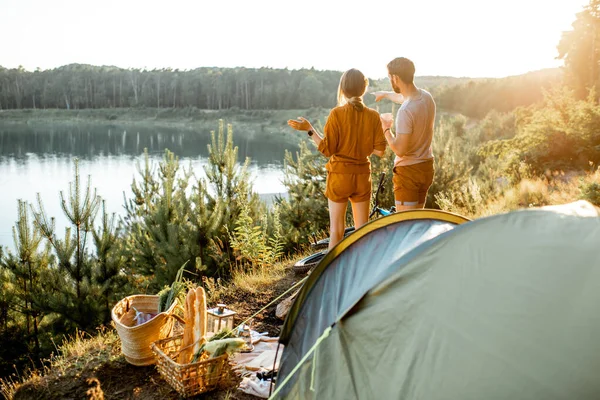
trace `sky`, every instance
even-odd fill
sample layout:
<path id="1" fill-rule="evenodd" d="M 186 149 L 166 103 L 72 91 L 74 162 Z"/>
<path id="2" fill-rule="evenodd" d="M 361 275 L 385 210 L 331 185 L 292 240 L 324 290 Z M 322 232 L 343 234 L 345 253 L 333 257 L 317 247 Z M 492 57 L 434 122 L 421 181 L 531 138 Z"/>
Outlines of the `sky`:
<path id="1" fill-rule="evenodd" d="M 11 69 L 21 65 L 29 70 L 48 69 L 71 63 L 110 65 L 125 68 L 165 68 L 192 69 L 200 67 L 307 68 L 339 70 L 358 68 L 371 78 L 386 77 L 386 64 L 395 57 L 407 57 L 415 62 L 417 76 L 436 75 L 463 77 L 503 77 L 561 65 L 556 48 L 563 31 L 570 30 L 576 15 L 590 0 L 501 0 L 398 0 L 394 1 L 286 0 L 143 0 L 0 0 L 0 18 L 3 36 L 0 52 L 0 65 Z"/>

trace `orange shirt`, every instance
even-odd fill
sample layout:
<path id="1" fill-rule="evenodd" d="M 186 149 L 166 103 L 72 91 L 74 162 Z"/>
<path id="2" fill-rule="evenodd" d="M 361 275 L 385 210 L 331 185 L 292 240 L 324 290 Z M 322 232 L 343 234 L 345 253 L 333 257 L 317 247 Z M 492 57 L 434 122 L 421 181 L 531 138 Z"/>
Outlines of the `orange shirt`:
<path id="1" fill-rule="evenodd" d="M 327 119 L 324 129 L 324 137 L 317 149 L 324 155 L 330 158 L 325 168 L 331 172 L 353 174 L 370 174 L 370 161 L 368 157 L 376 150 L 385 150 L 386 141 L 381 124 L 379 113 L 372 109 L 366 107 L 361 111 L 356 110 L 351 104 L 334 108 Z"/>

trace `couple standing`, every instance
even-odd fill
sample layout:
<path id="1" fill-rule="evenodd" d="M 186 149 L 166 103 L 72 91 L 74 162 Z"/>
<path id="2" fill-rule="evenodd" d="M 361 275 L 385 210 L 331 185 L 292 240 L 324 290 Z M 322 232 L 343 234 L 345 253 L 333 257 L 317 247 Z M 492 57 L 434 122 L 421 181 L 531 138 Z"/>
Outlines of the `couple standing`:
<path id="1" fill-rule="evenodd" d="M 325 195 L 328 199 L 330 220 L 330 249 L 343 239 L 347 204 L 350 199 L 356 229 L 368 222 L 371 192 L 370 155 L 384 156 L 386 142 L 396 155 L 393 172 L 394 194 L 397 211 L 424 208 L 428 189 L 432 184 L 434 172 L 432 142 L 436 107 L 431 94 L 415 86 L 413 81 L 415 70 L 414 63 L 406 58 L 396 58 L 387 65 L 388 73 L 394 92 L 374 92 L 377 102 L 384 98 L 402 104 L 397 113 L 395 123 L 395 133 L 392 133 L 393 117 L 389 112 L 380 116 L 378 112 L 365 106 L 363 98 L 368 86 L 368 80 L 359 70 L 351 69 L 342 74 L 338 90 L 338 106 L 333 109 L 327 119 L 322 136 L 305 118 L 288 121 L 289 126 L 297 130 L 305 131 L 312 137 L 320 152 L 329 158 L 326 168 L 328 172 Z"/>

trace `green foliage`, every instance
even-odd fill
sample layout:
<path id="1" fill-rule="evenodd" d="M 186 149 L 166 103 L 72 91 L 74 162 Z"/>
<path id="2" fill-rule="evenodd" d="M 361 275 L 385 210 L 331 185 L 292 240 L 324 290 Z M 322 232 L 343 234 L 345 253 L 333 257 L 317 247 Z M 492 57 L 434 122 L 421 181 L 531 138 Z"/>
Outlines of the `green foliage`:
<path id="1" fill-rule="evenodd" d="M 65 229 L 65 237 L 61 239 L 55 234 L 54 219 L 49 219 L 44 209 L 41 197 L 38 195 L 38 210 L 32 209 L 36 226 L 52 247 L 56 256 L 57 268 L 48 269 L 43 279 L 46 283 L 45 294 L 41 307 L 60 316 L 69 329 L 80 328 L 86 330 L 94 327 L 98 324 L 99 306 L 97 299 L 100 291 L 98 286 L 94 284 L 93 261 L 87 251 L 87 234 L 93 230 L 93 222 L 99 207 L 100 199 L 91 189 L 89 176 L 86 188 L 82 191 L 78 163 L 75 159 L 74 166 L 74 181 L 69 184 L 69 193 L 67 198 L 61 190 L 60 194 L 62 210 L 72 226 Z"/>
<path id="2" fill-rule="evenodd" d="M 580 170 L 586 168 L 589 162 L 596 164 L 600 161 L 600 107 L 595 103 L 593 93 L 585 100 L 577 100 L 571 91 L 555 89 L 546 94 L 542 103 L 525 109 L 518 109 L 516 115 L 516 134 L 512 139 L 492 141 L 483 145 L 479 153 L 482 157 L 498 157 L 509 160 L 513 160 L 513 165 L 522 161 L 529 165 L 536 174 L 543 173 L 548 170 Z"/>
<path id="3" fill-rule="evenodd" d="M 449 118 L 443 118 L 438 125 L 434 134 L 433 149 L 435 160 L 435 173 L 432 185 L 428 193 L 428 197 L 426 203 L 426 207 L 433 208 L 440 207 L 436 202 L 436 197 L 443 193 L 446 197 L 451 193 L 458 191 L 468 182 L 468 179 L 474 168 L 468 161 L 476 151 L 473 142 L 467 139 L 464 134 L 464 127 L 465 119 L 458 117 L 451 117 Z"/>
<path id="4" fill-rule="evenodd" d="M 582 185 L 581 188 L 581 198 L 588 201 L 597 206 L 600 206 L 600 183 L 594 181 L 594 183 Z"/>
<path id="5" fill-rule="evenodd" d="M 236 262 L 243 267 L 265 267 L 273 264 L 281 257 L 283 250 L 282 235 L 278 207 L 274 206 L 273 210 L 269 212 L 272 220 L 271 225 L 267 214 L 264 214 L 260 226 L 255 224 L 249 213 L 249 207 L 244 205 L 236 222 L 235 230 L 229 234 L 231 246 L 234 252 Z M 272 235 L 269 237 L 269 224 L 271 227 Z"/>
<path id="6" fill-rule="evenodd" d="M 214 196 L 207 192 L 208 204 L 210 208 L 221 202 L 225 208 L 222 223 L 223 229 L 219 232 L 225 236 L 227 230 L 233 230 L 237 218 L 240 214 L 242 208 L 248 203 L 250 216 L 255 219 L 259 216 L 259 195 L 253 192 L 248 167 L 251 159 L 246 159 L 242 165 L 238 165 L 238 147 L 233 145 L 233 129 L 231 125 L 227 125 L 227 137 L 224 133 L 224 122 L 219 120 L 219 134 L 215 136 L 215 131 L 211 132 L 212 138 L 212 144 L 208 146 L 209 153 L 208 164 L 204 168 L 208 181 L 215 190 Z"/>
<path id="7" fill-rule="evenodd" d="M 566 75 L 567 80 L 575 92 L 577 98 L 582 99 L 586 97 L 589 89 L 594 87 L 599 88 L 600 70 L 599 66 L 600 58 L 600 0 L 590 0 L 589 4 L 580 12 L 576 16 L 576 20 L 572 23 L 573 30 L 563 32 L 561 39 L 557 47 L 559 55 L 558 59 L 564 59 Z"/>
<path id="8" fill-rule="evenodd" d="M 473 136 L 473 140 L 480 144 L 491 140 L 500 140 L 513 138 L 516 133 L 516 118 L 514 112 L 504 113 L 500 113 L 492 109 L 485 117 L 485 118 L 478 123 L 474 130 Z"/>
<path id="9" fill-rule="evenodd" d="M 186 289 L 185 291 L 186 286 L 183 280 L 183 274 L 187 261 L 178 271 L 174 282 L 164 288 L 158 294 L 159 298 L 159 302 L 158 311 L 160 313 L 168 310 L 176 298 L 181 306 L 185 304 Z"/>
<path id="10" fill-rule="evenodd" d="M 195 266 L 195 273 L 211 276 L 229 277 L 229 266 L 233 256 L 227 232 L 232 232 L 243 207 L 248 207 L 249 216 L 254 220 L 264 211 L 257 195 L 253 193 L 248 171 L 249 159 L 242 165 L 237 164 L 237 147 L 233 147 L 233 136 L 230 124 L 225 136 L 224 125 L 220 120 L 218 135 L 212 132 L 212 143 L 209 147 L 208 164 L 205 168 L 206 179 L 196 179 L 191 168 L 181 170 L 178 159 L 168 149 L 157 170 L 150 162 L 146 152 L 144 168 L 139 167 L 140 183 L 135 180 L 132 184 L 133 198 L 126 201 L 126 214 L 123 220 L 123 232 L 125 240 L 122 253 L 126 261 L 136 273 L 151 278 L 150 290 L 157 291 L 167 283 L 175 280 L 179 267 L 187 262 Z M 195 179 L 190 188 L 190 179 Z"/>
<path id="11" fill-rule="evenodd" d="M 108 324 L 111 319 L 111 306 L 127 288 L 127 280 L 122 271 L 125 267 L 124 259 L 117 251 L 119 243 L 115 223 L 115 213 L 109 217 L 105 208 L 105 201 L 102 199 L 102 210 L 101 223 L 98 229 L 92 229 L 93 242 L 96 250 L 96 256 L 93 261 L 94 265 L 93 270 L 93 283 L 99 286 L 100 296 L 102 303 L 102 311 L 101 320 L 104 324 Z"/>
<path id="12" fill-rule="evenodd" d="M 192 262 L 198 272 L 213 266 L 202 264 L 209 261 L 212 253 L 211 244 L 222 218 L 222 203 L 211 209 L 206 206 L 206 187 L 202 179 L 190 188 L 189 197 L 186 191 L 193 173 L 191 169 L 180 171 L 179 162 L 172 152 L 166 150 L 163 160 L 156 169 L 150 162 L 146 151 L 144 169 L 138 166 L 141 184 L 134 179 L 131 187 L 135 197 L 127 200 L 125 206 L 126 213 L 123 219 L 123 233 L 124 241 L 121 251 L 125 261 L 135 273 L 151 278 L 152 283 L 149 289 L 154 293 L 168 283 L 174 281 L 180 266 L 187 262 Z"/>
<path id="13" fill-rule="evenodd" d="M 0 257 L 0 271 L 5 279 L 2 280 L 3 298 L 7 308 L 3 310 L 3 317 L 4 327 L 8 328 L 9 314 L 9 308 L 17 309 L 25 320 L 24 334 L 26 343 L 30 343 L 33 356 L 40 357 L 40 328 L 47 313 L 42 307 L 39 300 L 44 291 L 44 276 L 49 271 L 50 257 L 49 249 L 41 246 L 42 236 L 40 232 L 30 221 L 27 203 L 18 200 L 18 220 L 13 228 L 13 236 L 15 247 L 15 255 L 10 251 L 4 256 Z"/>
<path id="14" fill-rule="evenodd" d="M 586 179 L 580 178 L 579 186 L 580 194 L 580 199 L 586 200 L 595 205 L 600 207 L 600 169 L 595 169 L 597 170 Z"/>
<path id="15" fill-rule="evenodd" d="M 300 149 L 295 158 L 291 153 L 286 151 L 284 162 L 284 178 L 283 182 L 287 191 L 287 199 L 279 198 L 277 201 L 279 208 L 283 230 L 283 239 L 286 251 L 308 243 L 312 233 L 324 230 L 329 225 L 328 202 L 324 195 L 326 180 L 325 158 L 319 153 L 308 148 L 307 142 L 301 142 Z"/>
<path id="16" fill-rule="evenodd" d="M 519 107 L 532 105 L 542 100 L 544 90 L 561 82 L 562 74 L 558 68 L 533 72 L 518 76 L 496 79 L 489 79 L 471 80 L 464 83 L 444 86 L 436 89 L 433 94 L 439 108 L 460 113 L 466 116 L 476 118 L 484 118 L 492 110 L 503 113 L 511 111 Z"/>
<path id="17" fill-rule="evenodd" d="M 476 180 L 471 178 L 466 182 L 457 190 L 440 192 L 435 194 L 436 202 L 440 209 L 466 216 L 475 216 L 486 204 L 486 199 L 482 194 L 481 188 Z"/>
<path id="18" fill-rule="evenodd" d="M 18 203 L 18 219 L 13 230 L 16 252 L 0 252 L 0 274 L 2 278 L 0 288 L 1 337 L 4 343 L 11 343 L 11 350 L 4 352 L 8 359 L 20 366 L 23 356 L 11 351 L 26 348 L 23 353 L 31 357 L 28 361 L 37 362 L 40 358 L 48 357 L 55 348 L 53 340 L 58 340 L 62 334 L 80 330 L 90 331 L 98 325 L 110 319 L 108 305 L 114 301 L 114 295 L 125 288 L 122 270 L 123 266 L 115 255 L 114 249 L 117 238 L 113 222 L 104 211 L 101 228 L 95 231 L 93 224 L 100 200 L 90 188 L 90 180 L 84 190 L 81 184 L 77 159 L 74 164 L 74 180 L 69 186 L 68 194 L 60 193 L 62 209 L 71 225 L 66 229 L 64 239 L 55 234 L 54 219 L 49 219 L 38 195 L 38 210 L 22 201 Z M 91 231 L 94 238 L 97 257 L 90 255 L 87 250 L 88 235 Z M 33 225 L 29 219 L 29 209 L 33 214 Z"/>
<path id="19" fill-rule="evenodd" d="M 379 182 L 381 173 L 385 173 L 384 188 L 384 192 L 378 197 L 378 204 L 380 208 L 389 209 L 395 205 L 395 201 L 393 187 L 393 170 L 395 155 L 388 145 L 386 149 L 383 157 L 373 156 L 370 157 L 371 161 L 372 194 L 371 199 L 371 210 L 373 207 L 374 198 Z"/>

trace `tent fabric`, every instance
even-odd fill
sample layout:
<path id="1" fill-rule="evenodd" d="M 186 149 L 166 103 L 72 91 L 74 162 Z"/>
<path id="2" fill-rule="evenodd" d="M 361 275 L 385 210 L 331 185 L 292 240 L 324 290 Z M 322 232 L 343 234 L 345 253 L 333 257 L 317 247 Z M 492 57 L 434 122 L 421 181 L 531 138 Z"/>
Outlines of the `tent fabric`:
<path id="1" fill-rule="evenodd" d="M 326 338 L 280 393 L 282 397 L 296 399 L 462 399 L 600 399 L 600 380 L 596 377 L 600 367 L 600 257 L 600 219 L 597 209 L 587 203 L 580 202 L 559 208 L 526 210 L 490 217 L 464 224 L 418 246 L 392 263 L 392 272 L 371 287 L 356 305 L 339 318 Z M 286 352 L 297 345 L 293 336 L 283 354 L 281 371 L 290 370 L 296 365 L 286 365 Z M 337 259 L 341 263 L 345 257 L 343 252 Z"/>
<path id="2" fill-rule="evenodd" d="M 304 285 L 289 313 L 280 337 L 280 343 L 294 342 L 294 346 L 287 346 L 284 354 L 286 367 L 280 369 L 279 376 L 284 376 L 288 373 L 287 366 L 293 368 L 313 345 L 326 327 L 334 323 L 364 295 L 372 286 L 386 277 L 394 270 L 389 268 L 408 251 L 422 243 L 452 229 L 455 225 L 468 221 L 468 219 L 449 213 L 433 210 L 413 210 L 374 220 L 345 239 L 329 253 L 317 267 Z M 293 330 L 285 330 L 293 325 Z M 345 257 L 337 257 L 343 253 Z"/>

